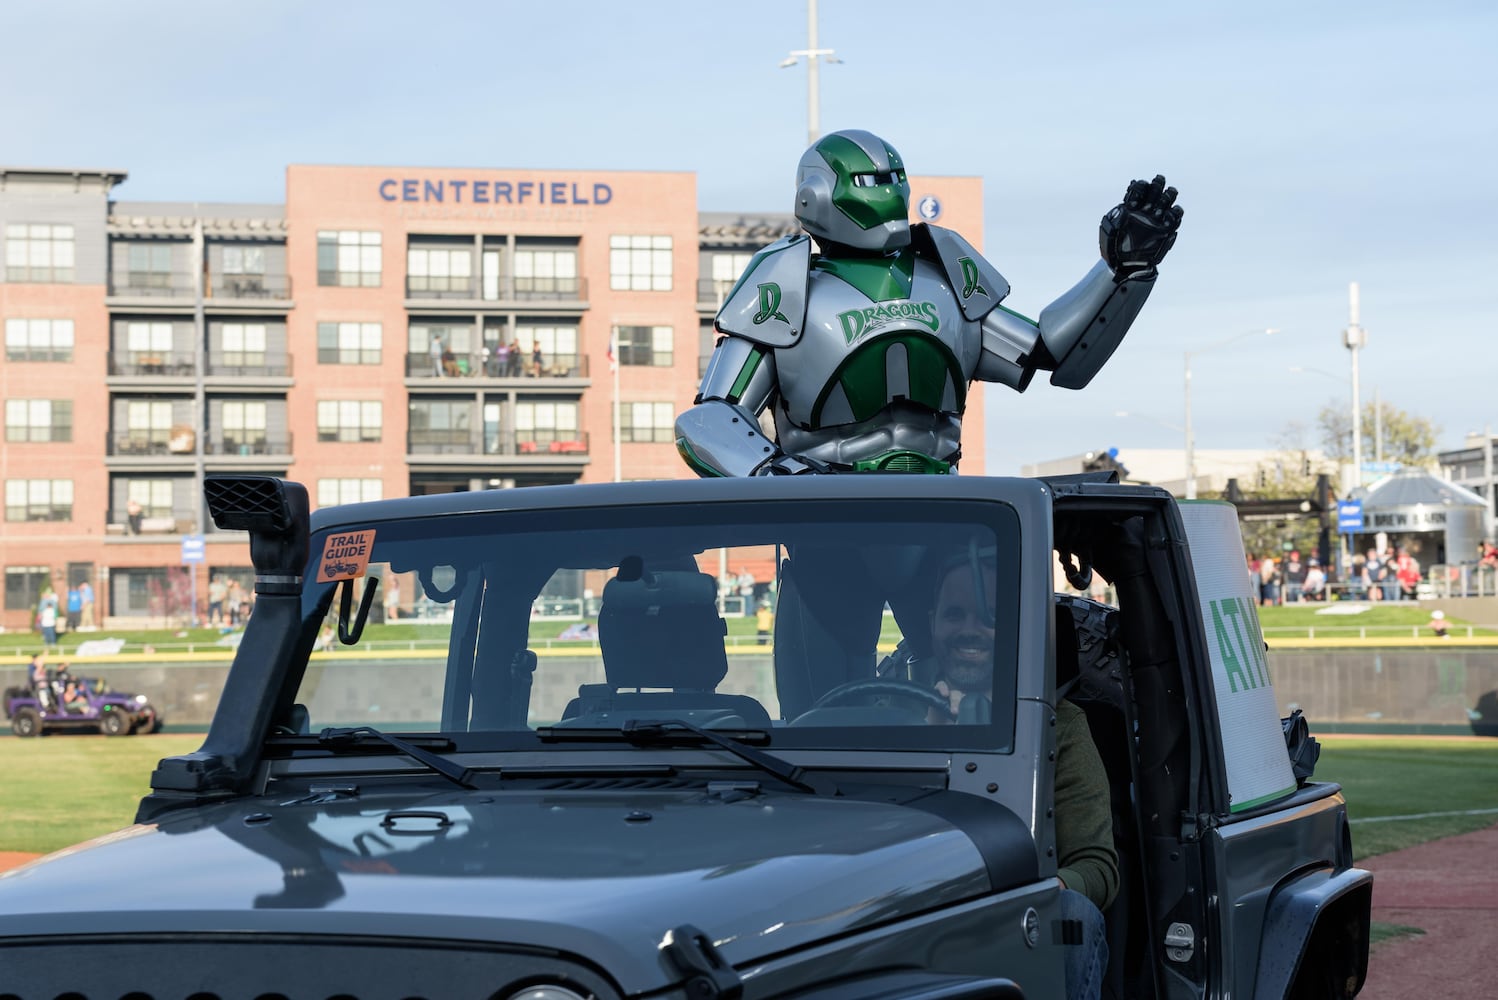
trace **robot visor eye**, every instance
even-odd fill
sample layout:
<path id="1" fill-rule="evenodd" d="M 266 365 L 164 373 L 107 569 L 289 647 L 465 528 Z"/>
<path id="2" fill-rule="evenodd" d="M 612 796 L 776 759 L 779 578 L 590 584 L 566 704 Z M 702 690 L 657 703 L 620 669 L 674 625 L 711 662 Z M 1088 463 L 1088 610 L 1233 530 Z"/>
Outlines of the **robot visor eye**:
<path id="1" fill-rule="evenodd" d="M 852 180 L 855 187 L 873 187 L 895 183 L 900 183 L 904 181 L 903 171 L 894 171 L 881 173 L 862 173 L 853 175 Z"/>

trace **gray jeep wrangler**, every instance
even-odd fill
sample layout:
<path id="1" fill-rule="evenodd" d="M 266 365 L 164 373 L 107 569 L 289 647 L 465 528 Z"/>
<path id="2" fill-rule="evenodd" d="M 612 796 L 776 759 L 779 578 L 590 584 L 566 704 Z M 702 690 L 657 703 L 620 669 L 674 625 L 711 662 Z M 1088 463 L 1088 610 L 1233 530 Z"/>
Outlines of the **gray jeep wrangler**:
<path id="1" fill-rule="evenodd" d="M 1351 998 L 1366 975 L 1371 875 L 1355 868 L 1341 789 L 1309 777 L 1315 742 L 1279 719 L 1232 508 L 1088 476 L 1043 480 L 872 474 L 556 487 L 452 494 L 332 507 L 310 516 L 301 485 L 263 477 L 209 477 L 208 505 L 218 527 L 249 530 L 258 599 L 203 747 L 159 763 L 133 827 L 0 877 L 0 997 L 573 1000 L 584 998 L 1056 998 L 1064 995 L 1063 958 L 1077 935 L 1060 915 L 1053 789 L 1058 691 L 1082 707 L 1107 772 L 1122 886 L 1109 911 L 1105 996 L 1117 998 Z M 953 705 L 924 675 L 938 577 L 957 568 L 986 599 L 992 629 L 991 688 Z M 1077 586 L 1108 584 L 1109 603 L 1055 594 L 1062 567 Z M 762 584 L 747 609 L 719 581 L 746 570 Z M 398 620 L 378 625 L 381 589 L 399 580 Z M 761 602 L 773 603 L 773 636 L 756 635 Z M 596 636 L 554 612 L 597 617 Z"/>

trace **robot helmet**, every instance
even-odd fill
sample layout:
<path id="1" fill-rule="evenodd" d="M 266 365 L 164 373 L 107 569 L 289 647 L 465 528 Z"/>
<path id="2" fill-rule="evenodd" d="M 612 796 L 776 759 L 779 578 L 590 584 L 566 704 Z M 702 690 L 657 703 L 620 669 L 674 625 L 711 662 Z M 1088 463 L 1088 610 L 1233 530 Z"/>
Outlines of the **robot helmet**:
<path id="1" fill-rule="evenodd" d="M 909 215 L 909 186 L 901 156 L 883 140 L 864 130 L 844 130 L 825 135 L 804 153 L 798 166 L 795 215 L 805 230 L 819 240 L 870 252 L 882 252 L 907 246 L 910 242 Z"/>

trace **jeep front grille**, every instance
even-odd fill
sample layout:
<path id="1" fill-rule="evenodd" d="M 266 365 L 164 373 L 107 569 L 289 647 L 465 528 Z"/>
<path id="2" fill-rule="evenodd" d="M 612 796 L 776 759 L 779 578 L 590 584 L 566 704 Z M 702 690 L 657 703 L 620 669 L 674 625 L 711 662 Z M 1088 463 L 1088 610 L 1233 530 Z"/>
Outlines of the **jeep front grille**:
<path id="1" fill-rule="evenodd" d="M 589 965 L 538 949 L 504 948 L 401 939 L 242 934 L 220 935 L 81 936 L 44 939 L 13 939 L 0 948 L 0 1000 L 280 1000 L 484 1000 L 509 996 L 536 982 L 563 984 L 590 1000 L 618 1000 L 620 992 L 605 976 Z"/>

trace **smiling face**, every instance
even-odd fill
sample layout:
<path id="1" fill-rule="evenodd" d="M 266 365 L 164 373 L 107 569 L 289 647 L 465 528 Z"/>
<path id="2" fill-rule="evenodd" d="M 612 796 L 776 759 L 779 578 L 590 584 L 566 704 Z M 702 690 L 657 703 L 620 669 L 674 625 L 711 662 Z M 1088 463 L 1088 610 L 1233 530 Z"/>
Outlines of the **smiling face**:
<path id="1" fill-rule="evenodd" d="M 933 650 L 940 667 L 940 676 L 953 688 L 964 692 L 989 694 L 991 687 L 995 630 L 990 625 L 997 574 L 992 566 L 985 566 L 982 572 L 984 593 L 988 614 L 981 612 L 972 569 L 965 564 L 952 568 L 943 578 L 931 618 Z"/>

